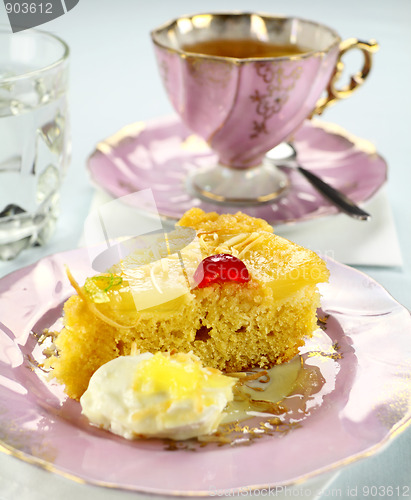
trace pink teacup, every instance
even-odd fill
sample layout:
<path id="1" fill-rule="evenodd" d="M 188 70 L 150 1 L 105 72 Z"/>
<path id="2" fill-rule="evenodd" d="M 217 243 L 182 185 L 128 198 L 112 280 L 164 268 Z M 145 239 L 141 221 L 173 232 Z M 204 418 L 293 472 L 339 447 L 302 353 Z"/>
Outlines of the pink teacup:
<path id="1" fill-rule="evenodd" d="M 305 119 L 322 112 L 325 108 L 339 99 L 347 96 L 364 81 L 371 67 L 372 55 L 378 48 L 376 42 L 361 42 L 356 39 L 343 41 L 334 30 L 318 23 L 297 18 L 251 13 L 218 13 L 196 15 L 178 18 L 154 30 L 151 34 L 162 78 L 169 97 L 174 107 L 189 128 L 208 142 L 209 146 L 218 154 L 219 163 L 196 173 L 189 183 L 189 188 L 195 189 L 200 196 L 220 202 L 258 203 L 272 200 L 286 189 L 288 182 L 286 174 L 264 160 L 266 152 L 284 141 L 289 140 Z M 352 48 L 359 48 L 364 54 L 364 66 L 351 80 L 349 84 L 341 89 L 335 87 L 343 67 L 341 56 Z"/>

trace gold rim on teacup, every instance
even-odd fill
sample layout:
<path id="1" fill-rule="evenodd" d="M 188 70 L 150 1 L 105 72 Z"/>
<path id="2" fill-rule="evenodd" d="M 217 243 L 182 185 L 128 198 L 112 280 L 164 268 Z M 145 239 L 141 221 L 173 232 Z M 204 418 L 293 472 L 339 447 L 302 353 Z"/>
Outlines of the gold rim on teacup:
<path id="1" fill-rule="evenodd" d="M 220 18 L 235 16 L 255 16 L 256 18 L 277 20 L 285 22 L 291 19 L 298 22 L 303 22 L 319 28 L 326 29 L 336 38 L 333 42 L 323 50 L 308 50 L 302 54 L 287 56 L 279 56 L 275 59 L 292 59 L 296 60 L 321 54 L 329 51 L 332 47 L 342 42 L 341 38 L 336 31 L 320 23 L 302 18 L 293 16 L 276 15 L 265 13 L 241 12 L 231 11 L 233 12 L 220 12 L 208 14 L 196 14 L 184 16 L 166 22 L 150 32 L 153 43 L 162 48 L 178 54 L 182 57 L 193 56 L 201 58 L 208 58 L 220 60 L 228 59 L 232 60 L 235 64 L 246 64 L 252 62 L 260 61 L 264 59 L 272 59 L 272 57 L 253 57 L 241 58 L 225 56 L 212 56 L 194 52 L 189 52 L 160 42 L 158 38 L 163 31 L 170 31 L 175 28 L 180 21 L 192 22 L 194 18 L 215 17 L 222 17 Z"/>

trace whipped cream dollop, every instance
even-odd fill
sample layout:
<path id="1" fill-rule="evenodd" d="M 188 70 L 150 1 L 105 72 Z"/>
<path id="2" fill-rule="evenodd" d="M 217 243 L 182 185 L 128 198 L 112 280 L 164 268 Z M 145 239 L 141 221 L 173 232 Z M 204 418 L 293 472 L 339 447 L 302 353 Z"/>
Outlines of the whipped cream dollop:
<path id="1" fill-rule="evenodd" d="M 224 409 L 229 401 L 233 400 L 233 386 L 236 380 L 223 374 L 218 370 L 203 366 L 199 358 L 191 354 L 179 353 L 173 355 L 159 352 L 154 355 L 150 353 L 118 357 L 101 366 L 92 376 L 88 388 L 81 398 L 82 413 L 94 424 L 129 439 L 141 437 L 158 437 L 182 440 L 209 434 L 215 431 L 224 415 Z"/>

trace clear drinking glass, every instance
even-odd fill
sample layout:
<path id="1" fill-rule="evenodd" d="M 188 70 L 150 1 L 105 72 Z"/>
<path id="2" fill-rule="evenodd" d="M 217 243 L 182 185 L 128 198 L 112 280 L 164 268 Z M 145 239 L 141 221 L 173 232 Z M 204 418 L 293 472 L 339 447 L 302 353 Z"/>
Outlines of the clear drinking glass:
<path id="1" fill-rule="evenodd" d="M 60 187 L 69 162 L 70 154 L 70 141 L 67 97 L 69 48 L 63 40 L 46 32 L 31 30 L 12 34 L 8 28 L 0 28 L 0 260 L 11 260 L 27 247 L 44 244 L 52 234 L 59 211 Z"/>

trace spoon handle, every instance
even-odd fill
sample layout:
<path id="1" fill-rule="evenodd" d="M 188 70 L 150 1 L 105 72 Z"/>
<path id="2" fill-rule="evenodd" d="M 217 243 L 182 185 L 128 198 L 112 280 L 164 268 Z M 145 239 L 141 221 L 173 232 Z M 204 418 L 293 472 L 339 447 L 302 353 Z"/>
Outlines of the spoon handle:
<path id="1" fill-rule="evenodd" d="M 347 214 L 354 218 L 361 220 L 367 220 L 371 218 L 371 215 L 359 207 L 345 195 L 328 184 L 311 172 L 300 166 L 297 166 L 298 171 L 325 197 Z"/>

